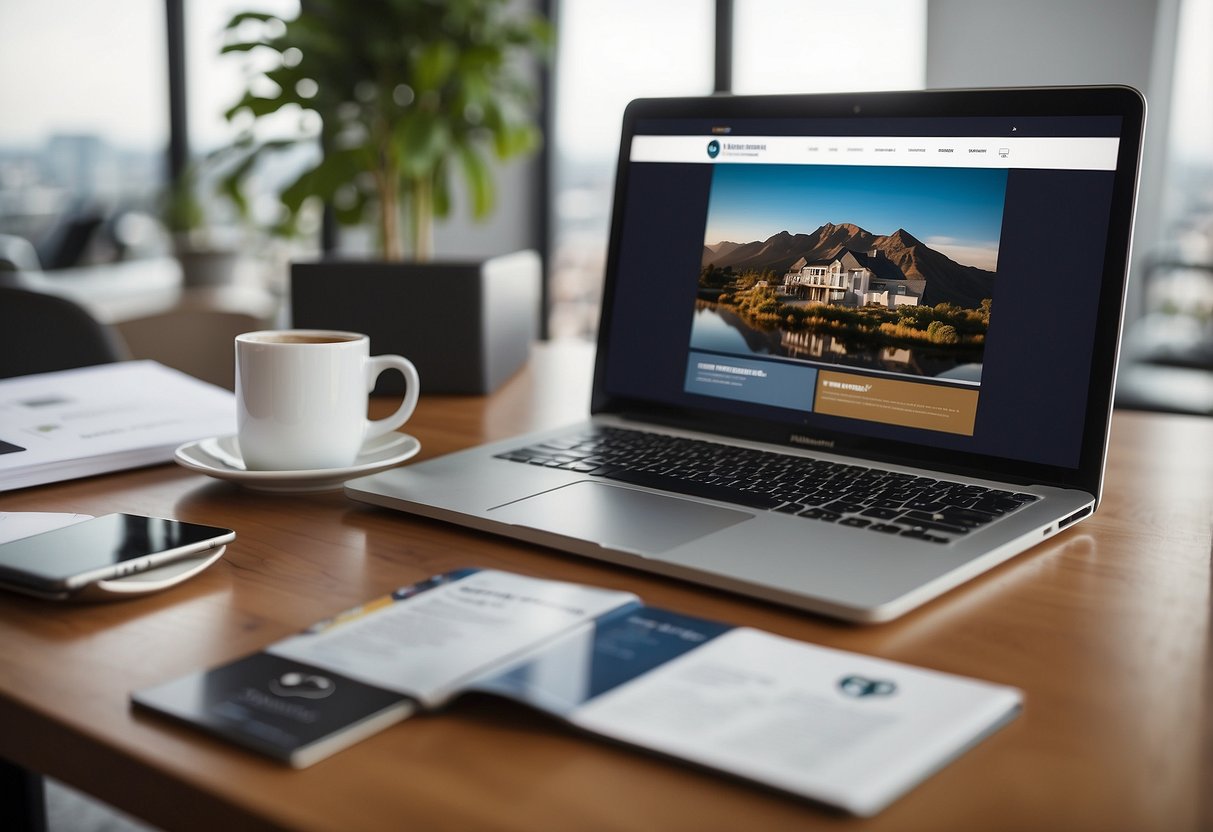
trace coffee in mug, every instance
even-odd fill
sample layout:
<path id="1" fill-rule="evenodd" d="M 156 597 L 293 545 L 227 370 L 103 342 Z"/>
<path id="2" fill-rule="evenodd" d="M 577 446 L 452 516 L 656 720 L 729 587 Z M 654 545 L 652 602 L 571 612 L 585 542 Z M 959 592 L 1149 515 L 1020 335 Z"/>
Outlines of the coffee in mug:
<path id="1" fill-rule="evenodd" d="M 411 417 L 419 396 L 419 376 L 413 364 L 400 355 L 369 356 L 369 337 L 361 333 L 321 330 L 278 330 L 243 333 L 235 338 L 235 386 L 237 405 L 238 446 L 246 467 L 251 470 L 282 471 L 342 468 L 353 464 L 364 441 L 398 429 Z M 376 421 L 366 418 L 368 398 L 381 372 L 398 369 L 406 378 L 405 398 L 393 415 Z"/>

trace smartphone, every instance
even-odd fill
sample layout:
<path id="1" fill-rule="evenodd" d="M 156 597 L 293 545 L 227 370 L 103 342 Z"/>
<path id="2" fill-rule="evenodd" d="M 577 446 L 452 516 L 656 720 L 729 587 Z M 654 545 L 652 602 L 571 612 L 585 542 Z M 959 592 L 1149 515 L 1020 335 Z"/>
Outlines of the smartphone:
<path id="1" fill-rule="evenodd" d="M 123 577 L 194 556 L 227 544 L 235 538 L 235 532 L 229 529 L 165 519 L 126 514 L 110 514 L 0 544 L 0 583 L 11 589 L 44 596 L 63 597 L 99 581 Z"/>

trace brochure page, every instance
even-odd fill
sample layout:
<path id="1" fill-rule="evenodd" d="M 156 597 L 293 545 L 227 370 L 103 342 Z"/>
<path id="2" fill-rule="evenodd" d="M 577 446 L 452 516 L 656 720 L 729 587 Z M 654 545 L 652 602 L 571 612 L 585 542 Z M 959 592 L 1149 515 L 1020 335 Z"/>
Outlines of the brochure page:
<path id="1" fill-rule="evenodd" d="M 647 607 L 629 607 L 587 624 L 547 645 L 503 672 L 488 675 L 469 684 L 468 689 L 505 696 L 558 716 L 567 717 L 583 704 L 670 661 L 732 629 L 729 625 Z"/>
<path id="2" fill-rule="evenodd" d="M 1019 690 L 808 644 L 741 627 L 711 639 L 658 668 L 586 702 L 566 716 L 571 723 L 589 731 L 728 772 L 863 815 L 875 814 L 892 800 L 1014 716 L 1021 701 Z"/>
<path id="3" fill-rule="evenodd" d="M 635 595 L 491 570 L 455 573 L 455 577 L 419 591 L 412 587 L 373 602 L 269 647 L 269 653 L 339 673 L 368 684 L 414 696 L 428 706 L 438 706 L 473 677 L 513 661 L 556 636 L 613 610 L 640 603 Z"/>

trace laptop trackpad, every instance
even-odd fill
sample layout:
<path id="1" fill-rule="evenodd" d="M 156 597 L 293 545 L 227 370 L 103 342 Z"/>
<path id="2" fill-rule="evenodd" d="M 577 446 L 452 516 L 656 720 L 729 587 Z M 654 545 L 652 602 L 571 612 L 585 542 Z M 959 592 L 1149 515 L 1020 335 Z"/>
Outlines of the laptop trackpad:
<path id="1" fill-rule="evenodd" d="M 582 481 L 490 509 L 489 516 L 494 520 L 600 544 L 609 548 L 640 554 L 663 552 L 754 517 L 750 513 L 593 481 Z"/>

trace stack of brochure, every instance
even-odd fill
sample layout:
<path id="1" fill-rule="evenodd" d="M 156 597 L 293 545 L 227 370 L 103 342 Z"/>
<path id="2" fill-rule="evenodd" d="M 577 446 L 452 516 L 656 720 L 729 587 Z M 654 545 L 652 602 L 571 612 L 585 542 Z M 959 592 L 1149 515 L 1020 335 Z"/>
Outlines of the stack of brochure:
<path id="1" fill-rule="evenodd" d="M 598 735 L 725 772 L 865 816 L 875 812 L 1017 714 L 1022 698 L 1017 689 L 804 643 L 762 632 L 647 607 L 632 594 L 496 571 L 468 569 L 440 575 L 343 613 L 245 658 L 132 694 L 135 704 L 181 720 L 298 767 L 307 766 L 418 711 L 437 709 L 461 693 L 474 691 L 509 697 Z"/>
<path id="2" fill-rule="evenodd" d="M 152 361 L 129 361 L 0 380 L 0 491 L 173 460 L 174 449 L 186 441 L 236 432 L 234 394 Z"/>

